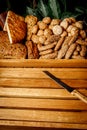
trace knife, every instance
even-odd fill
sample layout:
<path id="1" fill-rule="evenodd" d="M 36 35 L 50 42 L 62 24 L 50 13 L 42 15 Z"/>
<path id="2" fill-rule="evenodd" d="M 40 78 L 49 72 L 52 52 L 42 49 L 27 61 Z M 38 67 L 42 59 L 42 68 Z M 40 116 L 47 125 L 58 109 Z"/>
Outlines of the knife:
<path id="1" fill-rule="evenodd" d="M 73 95 L 76 96 L 81 100 L 86 103 L 87 103 L 87 97 L 85 96 L 75 89 L 69 86 L 63 82 L 58 78 L 54 76 L 54 75 L 47 71 L 42 71 L 47 75 L 53 80 L 61 86 L 67 90 Z"/>

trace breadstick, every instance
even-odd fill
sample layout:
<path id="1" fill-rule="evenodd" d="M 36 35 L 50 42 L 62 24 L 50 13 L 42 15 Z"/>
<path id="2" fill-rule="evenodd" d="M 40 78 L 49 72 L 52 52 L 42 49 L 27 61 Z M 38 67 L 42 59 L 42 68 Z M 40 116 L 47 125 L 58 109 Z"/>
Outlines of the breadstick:
<path id="1" fill-rule="evenodd" d="M 69 47 L 67 43 L 66 45 L 65 45 L 59 50 L 57 58 L 60 59 L 62 59 L 65 55 Z"/>
<path id="2" fill-rule="evenodd" d="M 65 59 L 69 59 L 73 53 L 77 45 L 78 44 L 74 43 L 73 44 L 72 43 L 66 53 L 65 58 Z"/>
<path id="3" fill-rule="evenodd" d="M 55 59 L 57 56 L 58 52 L 56 50 L 55 52 L 41 56 L 40 55 L 40 59 Z"/>
<path id="4" fill-rule="evenodd" d="M 81 46 L 78 44 L 76 48 L 76 51 L 80 52 L 81 50 Z"/>
<path id="5" fill-rule="evenodd" d="M 85 58 L 79 55 L 75 56 L 76 55 L 72 55 L 72 59 L 85 59 Z"/>
<path id="6" fill-rule="evenodd" d="M 44 35 L 38 37 L 39 39 L 39 43 L 44 44 L 45 40 L 46 42 L 46 38 Z"/>
<path id="7" fill-rule="evenodd" d="M 58 41 L 57 40 L 61 37 L 58 35 L 51 35 L 47 40 L 47 41 L 52 42 Z"/>
<path id="8" fill-rule="evenodd" d="M 65 38 L 66 37 L 61 37 L 57 43 L 54 49 L 56 51 L 60 48 Z"/>
<path id="9" fill-rule="evenodd" d="M 79 54 L 77 50 L 76 49 L 73 53 L 73 56 L 77 56 Z"/>
<path id="10" fill-rule="evenodd" d="M 59 50 L 57 58 L 60 59 L 64 57 L 69 47 L 68 42 L 70 41 L 71 37 L 69 36 L 67 37 L 66 37 L 64 41 L 60 50 Z"/>
<path id="11" fill-rule="evenodd" d="M 73 27 L 73 25 L 69 25 L 67 29 L 66 29 L 68 33 L 72 31 L 71 30 Z"/>
<path id="12" fill-rule="evenodd" d="M 49 36 L 49 38 L 45 41 L 44 45 L 46 45 L 52 43 L 56 41 L 59 41 L 57 40 L 61 37 L 58 35 L 53 35 Z"/>
<path id="13" fill-rule="evenodd" d="M 65 31 L 62 31 L 64 32 L 60 35 L 63 37 L 67 36 L 69 34 Z"/>
<path id="14" fill-rule="evenodd" d="M 47 49 L 49 50 L 42 51 L 38 54 L 40 55 L 44 55 L 49 54 L 53 52 L 53 49 Z"/>
<path id="15" fill-rule="evenodd" d="M 87 50 L 86 46 L 83 46 L 82 44 L 80 54 L 82 57 L 85 57 Z"/>
<path id="16" fill-rule="evenodd" d="M 76 41 L 78 44 L 87 46 L 87 41 L 80 39 L 76 40 Z"/>
<path id="17" fill-rule="evenodd" d="M 62 45 L 62 47 L 67 44 L 68 44 L 71 38 L 71 36 L 67 36 L 64 41 Z"/>
<path id="18" fill-rule="evenodd" d="M 84 39 L 86 38 L 86 31 L 84 30 L 80 30 L 80 32 L 79 32 L 83 40 Z"/>
<path id="19" fill-rule="evenodd" d="M 78 36 L 78 33 L 76 33 L 76 34 L 72 36 L 72 37 L 68 43 L 68 45 L 70 45 L 75 42 Z"/>
<path id="20" fill-rule="evenodd" d="M 43 46 L 45 45 L 39 44 L 37 46 L 39 51 L 46 51 L 44 50 L 50 49 L 54 47 L 56 43 L 54 42 L 50 44 Z"/>
<path id="21" fill-rule="evenodd" d="M 74 26 L 71 30 L 70 32 L 72 36 L 79 32 L 79 29 L 78 28 Z"/>

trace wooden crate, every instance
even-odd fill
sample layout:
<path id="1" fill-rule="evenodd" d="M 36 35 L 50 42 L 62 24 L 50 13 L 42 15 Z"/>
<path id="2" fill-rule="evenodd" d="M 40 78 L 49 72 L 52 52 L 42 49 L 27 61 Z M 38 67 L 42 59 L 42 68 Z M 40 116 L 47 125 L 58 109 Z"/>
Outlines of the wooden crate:
<path id="1" fill-rule="evenodd" d="M 47 76 L 43 73 L 43 70 L 47 70 L 56 76 L 69 85 L 78 90 L 82 93 L 87 96 L 87 60 L 34 60 L 3 60 L 4 59 L 0 60 L 0 125 L 9 126 L 20 126 L 39 127 L 60 128 L 65 128 L 82 129 L 87 129 L 87 104 L 78 99 L 77 97 L 73 96 L 68 92 L 53 81 Z"/>

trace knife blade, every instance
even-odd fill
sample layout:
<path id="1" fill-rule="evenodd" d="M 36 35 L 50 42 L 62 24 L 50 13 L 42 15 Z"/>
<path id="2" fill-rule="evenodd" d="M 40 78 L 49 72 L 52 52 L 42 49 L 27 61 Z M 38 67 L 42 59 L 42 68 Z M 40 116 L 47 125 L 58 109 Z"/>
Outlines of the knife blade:
<path id="1" fill-rule="evenodd" d="M 47 75 L 53 80 L 57 83 L 64 88 L 73 95 L 76 96 L 84 102 L 87 103 L 87 97 L 85 96 L 75 89 L 69 86 L 65 83 L 63 82 L 58 78 L 52 74 L 48 71 L 42 71 Z"/>

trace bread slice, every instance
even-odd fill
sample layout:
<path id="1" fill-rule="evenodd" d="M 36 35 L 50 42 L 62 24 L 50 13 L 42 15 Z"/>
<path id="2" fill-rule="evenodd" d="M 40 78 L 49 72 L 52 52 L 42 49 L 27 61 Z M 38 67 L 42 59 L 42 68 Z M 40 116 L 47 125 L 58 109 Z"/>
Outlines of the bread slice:
<path id="1" fill-rule="evenodd" d="M 14 13 L 15 12 L 9 11 L 8 11 L 5 23 L 4 28 L 3 30 L 8 32 L 8 36 L 10 41 L 10 43 L 15 43 L 20 42 L 25 38 L 26 34 L 26 24 L 24 19 L 25 18 L 21 16 Z"/>

